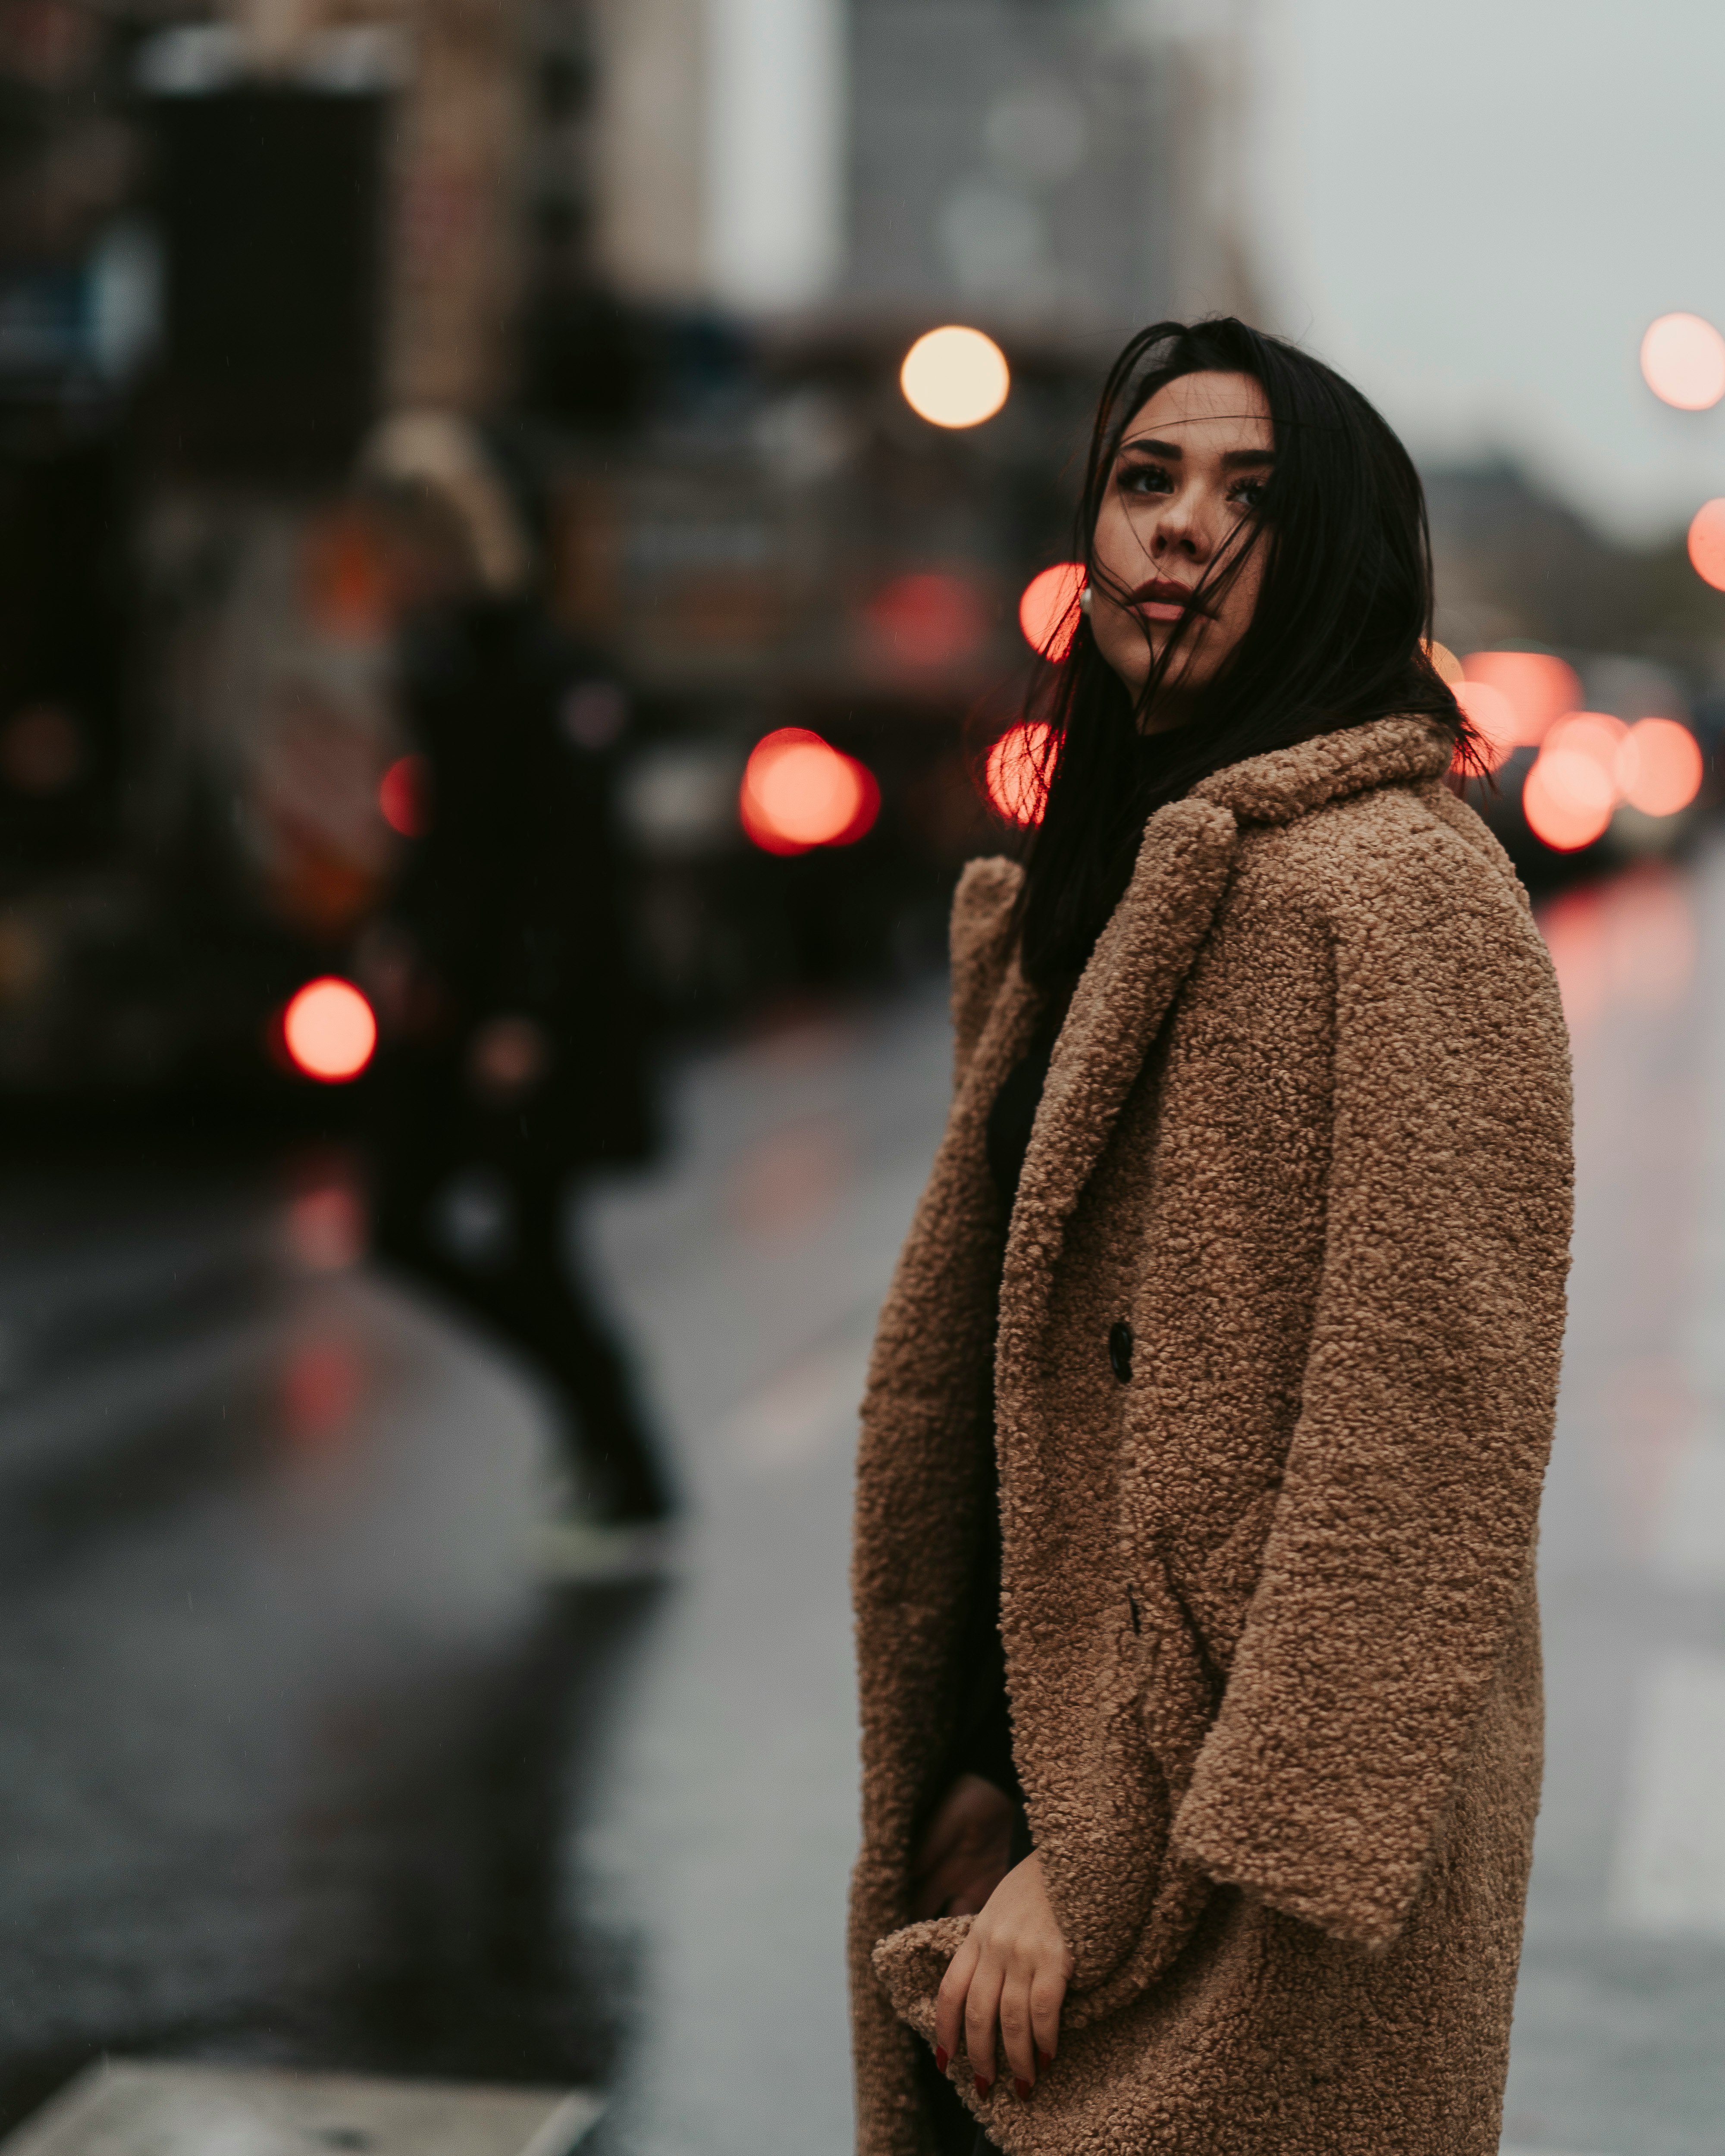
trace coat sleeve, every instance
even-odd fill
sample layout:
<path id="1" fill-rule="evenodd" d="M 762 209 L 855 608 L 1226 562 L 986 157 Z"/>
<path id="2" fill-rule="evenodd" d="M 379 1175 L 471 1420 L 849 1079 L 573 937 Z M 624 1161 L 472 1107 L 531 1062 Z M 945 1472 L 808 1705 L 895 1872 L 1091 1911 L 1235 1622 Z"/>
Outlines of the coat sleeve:
<path id="1" fill-rule="evenodd" d="M 1474 1723 L 1527 1584 L 1555 1407 L 1572 1205 L 1568 1040 L 1547 954 L 1517 887 L 1450 832 L 1431 829 L 1392 859 L 1351 863 L 1352 880 L 1329 900 L 1335 973 L 1334 1116 L 1322 1273 L 1297 1421 L 1260 1573 L 1214 1721 L 1172 1828 L 1175 1851 L 1208 1874 L 1347 1941 L 1378 1948 L 1394 1938 L 1420 1888 Z"/>

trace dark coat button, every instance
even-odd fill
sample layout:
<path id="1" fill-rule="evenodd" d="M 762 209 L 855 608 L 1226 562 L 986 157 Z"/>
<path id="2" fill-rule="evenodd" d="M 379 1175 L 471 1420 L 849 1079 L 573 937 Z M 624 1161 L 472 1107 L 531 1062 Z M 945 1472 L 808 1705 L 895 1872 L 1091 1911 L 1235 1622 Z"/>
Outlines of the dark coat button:
<path id="1" fill-rule="evenodd" d="M 1116 1378 L 1123 1384 L 1131 1380 L 1134 1337 L 1131 1324 L 1122 1320 L 1115 1323 L 1110 1330 L 1107 1342 L 1110 1363 Z"/>

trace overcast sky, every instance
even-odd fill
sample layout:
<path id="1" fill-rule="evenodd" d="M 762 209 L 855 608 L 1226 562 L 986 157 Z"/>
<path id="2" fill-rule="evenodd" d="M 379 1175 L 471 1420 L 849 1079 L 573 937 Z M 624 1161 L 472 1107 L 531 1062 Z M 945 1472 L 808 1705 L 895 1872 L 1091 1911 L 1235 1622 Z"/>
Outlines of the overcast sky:
<path id="1" fill-rule="evenodd" d="M 1276 323 L 1336 362 L 1376 399 L 1418 453 L 1429 459 L 1508 449 L 1602 527 L 1638 536 L 1667 531 L 1725 488 L 1725 403 L 1702 415 L 1671 413 L 1646 391 L 1637 368 L 1640 335 L 1657 314 L 1687 309 L 1725 326 L 1725 0 L 1260 0 L 1255 194 L 1264 281 Z"/>

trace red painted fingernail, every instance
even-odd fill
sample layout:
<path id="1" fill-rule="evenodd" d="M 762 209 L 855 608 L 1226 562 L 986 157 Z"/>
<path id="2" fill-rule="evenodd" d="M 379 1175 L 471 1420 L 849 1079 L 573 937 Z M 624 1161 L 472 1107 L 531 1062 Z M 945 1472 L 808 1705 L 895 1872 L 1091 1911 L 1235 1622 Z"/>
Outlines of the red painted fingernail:
<path id="1" fill-rule="evenodd" d="M 1019 2100 L 1028 2100 L 1032 2093 L 1032 2084 L 1022 2078 L 1015 2077 L 1014 2084 L 1015 2092 Z"/>
<path id="2" fill-rule="evenodd" d="M 935 2051 L 935 2061 L 937 2071 L 945 2073 L 949 2062 L 949 2054 L 943 2046 L 937 2046 Z"/>
<path id="3" fill-rule="evenodd" d="M 1040 2067 L 1045 2071 L 1051 2066 L 1054 2061 L 1052 2054 L 1039 2048 L 1037 2055 Z"/>
<path id="4" fill-rule="evenodd" d="M 978 2075 L 973 2076 L 975 2092 L 979 2098 L 984 2098 L 989 2094 L 992 2086 L 992 2082 Z"/>

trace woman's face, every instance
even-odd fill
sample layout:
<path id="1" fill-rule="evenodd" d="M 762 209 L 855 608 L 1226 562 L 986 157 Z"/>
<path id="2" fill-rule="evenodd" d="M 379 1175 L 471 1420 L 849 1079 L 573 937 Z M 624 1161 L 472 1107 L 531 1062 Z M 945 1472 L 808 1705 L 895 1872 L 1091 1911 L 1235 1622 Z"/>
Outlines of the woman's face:
<path id="1" fill-rule="evenodd" d="M 1151 731 L 1178 724 L 1189 714 L 1189 695 L 1210 681 L 1237 645 L 1252 617 L 1262 576 L 1261 548 L 1250 547 L 1231 579 L 1194 602 L 1194 590 L 1257 504 L 1274 461 L 1274 443 L 1268 405 L 1260 384 L 1243 374 L 1206 371 L 1179 377 L 1159 389 L 1130 421 L 1107 483 L 1093 539 L 1091 617 L 1094 636 L 1106 661 L 1134 695 L 1143 689 L 1153 654 L 1159 659 L 1175 624 L 1195 605 L 1148 722 Z"/>

